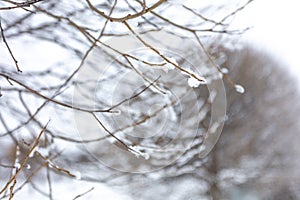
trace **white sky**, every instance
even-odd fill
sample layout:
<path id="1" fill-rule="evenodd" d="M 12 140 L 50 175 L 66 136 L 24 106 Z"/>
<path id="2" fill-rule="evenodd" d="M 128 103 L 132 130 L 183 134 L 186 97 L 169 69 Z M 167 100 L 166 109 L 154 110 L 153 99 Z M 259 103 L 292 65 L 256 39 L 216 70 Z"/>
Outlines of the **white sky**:
<path id="1" fill-rule="evenodd" d="M 296 72 L 300 82 L 300 63 L 298 49 L 300 45 L 300 27 L 299 23 L 300 15 L 300 2 L 296 0 L 279 0 L 275 1 L 267 0 L 254 0 L 241 14 L 242 18 L 240 19 L 239 23 L 244 24 L 249 24 L 250 26 L 254 25 L 254 28 L 245 34 L 243 37 L 247 38 L 248 41 L 264 48 L 268 51 L 275 54 L 275 56 L 279 58 L 283 58 L 286 63 L 290 66 L 294 73 Z"/>

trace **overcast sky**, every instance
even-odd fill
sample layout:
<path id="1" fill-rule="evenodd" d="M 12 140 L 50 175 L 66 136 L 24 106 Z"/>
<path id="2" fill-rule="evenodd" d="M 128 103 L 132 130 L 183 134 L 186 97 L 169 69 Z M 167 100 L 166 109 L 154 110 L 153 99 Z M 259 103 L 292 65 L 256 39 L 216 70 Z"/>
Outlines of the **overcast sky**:
<path id="1" fill-rule="evenodd" d="M 300 27 L 299 23 L 300 13 L 299 9 L 300 7 L 299 1 L 293 0 L 279 0 L 275 1 L 267 0 L 254 0 L 241 14 L 242 18 L 239 19 L 239 23 L 248 23 L 254 26 L 252 30 L 248 31 L 243 37 L 252 42 L 260 46 L 275 54 L 275 56 L 279 58 L 283 58 L 288 65 L 292 67 L 293 72 L 297 72 L 297 76 L 299 77 L 299 84 L 300 82 L 300 63 L 299 59 L 300 33 Z"/>

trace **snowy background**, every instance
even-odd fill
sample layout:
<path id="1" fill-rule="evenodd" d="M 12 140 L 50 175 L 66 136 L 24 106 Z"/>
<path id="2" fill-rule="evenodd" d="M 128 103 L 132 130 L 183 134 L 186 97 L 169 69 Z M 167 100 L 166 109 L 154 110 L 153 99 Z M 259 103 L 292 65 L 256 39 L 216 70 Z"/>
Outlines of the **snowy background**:
<path id="1" fill-rule="evenodd" d="M 300 17 L 298 1 L 290 0 L 281 0 L 277 1 L 265 0 L 256 0 L 250 4 L 240 13 L 234 19 L 232 26 L 238 28 L 251 26 L 249 27 L 253 27 L 241 36 L 242 40 L 260 49 L 273 55 L 275 60 L 279 60 L 283 63 L 286 63 L 289 68 L 286 69 L 287 73 L 291 73 L 300 83 L 300 64 L 298 50 L 300 43 L 300 29 L 298 20 Z M 113 200 L 115 199 L 126 200 L 131 198 L 125 191 L 116 189 L 102 183 L 79 181 L 74 179 L 71 184 L 68 178 L 67 186 L 64 178 L 57 177 L 53 178 L 57 180 L 52 189 L 54 194 L 59 194 L 58 199 L 73 199 L 78 195 L 90 190 L 92 190 L 81 199 L 96 199 L 100 198 Z M 59 56 L 62 60 L 66 54 L 65 51 L 46 42 L 36 44 L 31 44 L 29 39 L 26 44 L 21 44 L 10 42 L 16 56 L 23 67 L 22 70 L 26 71 L 28 69 L 33 71 L 40 69 L 38 64 L 54 60 Z M 172 182 L 171 186 L 177 189 L 178 198 L 185 195 L 192 186 L 200 183 L 191 179 L 182 181 L 181 185 L 188 185 L 188 187 L 176 187 L 176 183 Z M 34 190 L 30 187 L 26 187 L 23 192 L 15 194 L 15 199 L 30 199 Z M 0 48 L 0 62 L 8 64 L 11 60 L 7 59 L 3 62 L 2 58 L 8 58 L 6 49 Z M 49 49 L 50 54 L 44 54 L 36 59 L 34 50 L 38 52 L 40 48 Z M 203 1 L 189 0 L 186 5 L 193 5 L 204 3 Z M 148 197 L 151 198 L 151 194 L 160 189 L 154 187 L 148 190 Z M 30 44 L 32 51 L 24 56 L 23 56 L 26 49 L 24 46 Z M 256 197 L 244 195 L 242 199 L 256 199 Z M 231 199 L 239 199 L 241 194 L 234 194 Z M 228 176 L 232 172 L 229 170 L 220 175 Z M 28 65 L 33 60 L 37 61 L 34 67 Z M 45 198 L 45 195 L 33 197 L 36 199 Z M 242 179 L 244 175 L 236 176 Z M 215 1 L 216 5 L 220 1 Z M 76 61 L 73 65 L 77 65 Z M 2 16 L 6 14 L 1 13 Z M 57 54 L 52 53 L 55 51 Z M 237 2 L 232 0 L 231 2 Z"/>

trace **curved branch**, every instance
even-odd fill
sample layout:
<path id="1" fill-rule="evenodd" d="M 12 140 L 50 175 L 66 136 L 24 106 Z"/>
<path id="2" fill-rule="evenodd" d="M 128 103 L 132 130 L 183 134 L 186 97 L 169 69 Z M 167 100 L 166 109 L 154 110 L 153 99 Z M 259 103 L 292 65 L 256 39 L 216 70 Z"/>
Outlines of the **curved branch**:
<path id="1" fill-rule="evenodd" d="M 72 109 L 80 111 L 89 113 L 96 112 L 107 112 L 112 113 L 115 111 L 111 111 L 106 109 L 94 109 L 94 110 L 82 108 L 71 105 L 55 100 L 44 95 L 33 89 L 19 81 L 2 73 L 0 73 L 0 75 L 8 80 L 12 81 L 16 83 L 24 88 L 33 94 L 42 98 L 46 100 L 61 106 Z"/>
<path id="2" fill-rule="evenodd" d="M 160 0 L 150 7 L 148 9 L 144 4 L 143 6 L 143 10 L 135 14 L 129 14 L 123 17 L 118 18 L 107 15 L 103 12 L 99 10 L 93 5 L 91 3 L 89 0 L 86 0 L 86 1 L 91 9 L 100 15 L 104 17 L 112 22 L 123 22 L 127 20 L 136 18 L 142 16 L 147 13 L 153 10 L 158 7 L 163 3 L 167 1 L 168 0 Z"/>

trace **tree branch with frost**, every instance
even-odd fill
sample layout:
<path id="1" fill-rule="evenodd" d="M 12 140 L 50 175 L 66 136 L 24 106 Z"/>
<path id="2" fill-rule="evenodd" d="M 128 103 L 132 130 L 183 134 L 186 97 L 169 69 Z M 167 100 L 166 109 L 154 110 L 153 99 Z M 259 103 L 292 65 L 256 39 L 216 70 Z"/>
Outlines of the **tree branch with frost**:
<path id="1" fill-rule="evenodd" d="M 74 173 L 70 172 L 70 171 L 55 164 L 54 164 L 52 160 L 54 160 L 56 157 L 60 155 L 60 153 L 55 156 L 54 158 L 50 158 L 49 156 L 45 156 L 40 153 L 39 151 L 35 151 L 35 154 L 47 163 L 47 169 L 48 167 L 54 169 L 56 171 L 71 177 L 74 178 L 76 178 L 81 179 Z"/>
<path id="2" fill-rule="evenodd" d="M 86 144 L 103 140 L 109 138 L 113 138 L 131 153 L 147 158 L 152 150 L 156 144 L 147 146 L 147 144 L 121 137 L 121 132 L 143 125 L 151 119 L 155 120 L 162 112 L 178 103 L 181 99 L 165 101 L 157 108 L 148 113 L 139 112 L 138 108 L 132 111 L 138 116 L 120 127 L 114 127 L 110 124 L 104 124 L 95 112 L 110 113 L 107 117 L 113 117 L 112 113 L 117 113 L 116 109 L 123 107 L 126 102 L 134 101 L 155 87 L 162 95 L 166 94 L 164 86 L 162 81 L 149 76 L 138 67 L 143 64 L 150 69 L 162 69 L 167 73 L 169 69 L 175 69 L 188 77 L 188 85 L 195 87 L 205 83 L 205 78 L 177 63 L 175 59 L 165 55 L 158 49 L 146 41 L 142 35 L 149 32 L 177 28 L 184 31 L 185 36 L 191 33 L 213 33 L 236 34 L 240 31 L 227 29 L 226 25 L 227 19 L 236 14 L 240 9 L 224 18 L 221 22 L 207 18 L 201 10 L 191 9 L 185 6 L 179 6 L 186 11 L 192 13 L 194 17 L 206 23 L 212 24 L 212 28 L 192 27 L 187 23 L 177 23 L 175 18 L 167 17 L 166 8 L 174 3 L 164 0 L 158 0 L 148 6 L 145 1 L 125 1 L 125 6 L 117 1 L 108 1 L 98 4 L 92 4 L 90 0 L 84 1 L 75 1 L 71 4 L 67 1 L 59 1 L 55 2 L 47 1 L 40 5 L 34 4 L 40 1 L 27 1 L 22 3 L 28 3 L 35 9 L 36 16 L 29 12 L 25 15 L 14 13 L 15 20 L 2 18 L 5 25 L 1 31 L 3 39 L 10 41 L 19 39 L 23 37 L 36 39 L 36 42 L 45 41 L 59 46 L 75 56 L 68 60 L 62 60 L 59 55 L 56 59 L 63 63 L 60 67 L 51 63 L 51 69 L 58 72 L 53 74 L 43 69 L 47 63 L 43 63 L 40 69 L 46 76 L 23 76 L 17 79 L 11 71 L 0 70 L 0 75 L 10 83 L 14 83 L 14 87 L 1 87 L 1 92 L 6 95 L 1 99 L 3 110 L 8 112 L 1 112 L 0 118 L 6 132 L 0 136 L 18 144 L 20 143 L 13 135 L 28 129 L 30 133 L 37 127 L 43 126 L 38 117 L 46 110 L 48 103 L 59 111 L 63 110 L 64 112 L 59 119 L 67 121 L 60 127 L 49 127 L 44 133 L 57 143 L 57 139 L 67 141 L 69 145 Z M 101 49 L 101 53 L 120 65 L 121 70 L 129 70 L 139 75 L 146 83 L 135 93 L 122 96 L 114 105 L 102 100 L 97 101 L 102 109 L 87 109 L 83 106 L 72 104 L 72 97 L 67 90 L 82 83 L 74 79 L 83 70 L 92 51 L 97 48 Z M 91 114 L 106 133 L 104 137 L 98 137 L 91 139 L 81 139 L 68 135 L 67 123 L 73 119 L 69 116 L 74 110 Z M 154 62 L 147 60 L 147 55 L 139 56 L 113 48 L 104 42 L 108 37 L 112 38 L 122 36 L 126 36 L 134 34 L 136 40 L 141 43 L 161 58 L 163 62 Z M 57 166 L 54 162 L 53 156 L 46 155 L 36 149 L 35 154 L 43 162 L 18 189 L 14 179 L 11 183 L 10 195 L 20 190 L 27 183 L 33 182 L 32 178 L 41 168 L 47 168 L 47 177 L 48 186 L 45 190 L 49 198 L 54 198 L 52 194 L 52 188 L 55 184 L 50 175 L 53 170 L 74 178 L 76 173 L 69 171 L 63 166 Z M 185 166 L 189 167 L 189 159 L 201 150 L 200 141 L 189 149 L 181 161 L 173 163 L 173 167 L 177 169 Z M 43 86 L 39 80 L 45 80 L 52 76 L 60 80 L 60 84 L 49 87 Z M 18 125 L 11 128 L 7 122 L 11 116 L 15 119 L 24 114 L 19 120 Z M 13 98 L 17 95 L 15 99 L 22 104 L 11 103 L 6 105 L 6 98 Z M 209 48 L 200 45 L 200 49 L 206 49 L 210 59 L 214 62 L 213 57 L 209 55 Z M 38 100 L 39 106 L 34 107 L 31 103 L 31 99 Z M 49 55 L 47 50 L 41 48 L 39 53 Z M 168 149 L 161 149 L 160 153 L 169 154 Z M 15 4 L 12 8 L 22 7 L 21 2 L 19 5 Z M 226 78 L 226 73 L 221 68 L 222 76 Z M 242 88 L 235 84 L 236 89 L 241 92 Z M 188 91 L 199 89 L 187 87 Z M 85 92 L 94 92 L 88 87 Z M 110 54 L 106 49 L 110 50 L 117 54 Z M 204 119 L 199 123 L 205 127 Z M 44 21 L 39 24 L 39 16 Z M 130 23 L 137 23 L 136 27 Z M 30 64 L 35 64 L 33 59 Z M 205 99 L 205 104 L 210 104 Z M 202 136 L 197 134 L 197 139 Z M 15 63 L 14 55 L 11 53 Z M 118 18 L 116 14 L 121 14 Z M 111 180 L 111 176 L 106 180 Z M 105 93 L 101 95 L 106 97 Z"/>
<path id="3" fill-rule="evenodd" d="M 158 81 L 159 77 L 155 80 L 151 82 L 151 80 L 149 80 L 149 78 L 143 74 L 140 70 L 138 70 L 126 56 L 124 56 L 127 62 L 132 69 L 141 77 L 142 77 L 142 79 L 154 87 L 163 94 L 165 94 L 165 91 L 156 84 L 154 83 Z M 163 65 L 157 65 L 160 66 L 164 66 L 165 62 Z M 143 62 L 148 65 L 147 62 Z M 153 65 L 149 65 L 150 66 L 155 66 Z"/>
<path id="4" fill-rule="evenodd" d="M 94 113 L 91 113 L 94 118 L 95 118 L 98 123 L 108 134 L 109 135 L 115 139 L 124 147 L 130 152 L 136 155 L 140 155 L 140 152 L 136 150 L 129 145 L 127 144 L 123 141 L 117 137 L 111 132 L 104 125 Z"/>
<path id="5" fill-rule="evenodd" d="M 154 52 L 164 60 L 168 63 L 172 65 L 176 68 L 180 70 L 181 72 L 186 74 L 200 82 L 201 84 L 205 84 L 206 82 L 204 78 L 205 77 L 200 77 L 194 73 L 187 70 L 181 67 L 177 64 L 176 63 L 171 61 L 170 59 L 165 56 L 154 47 L 149 44 L 140 37 L 131 27 L 127 22 L 128 21 L 123 21 L 124 24 L 128 29 L 143 45 L 148 48 Z"/>
<path id="6" fill-rule="evenodd" d="M 0 195 L 4 193 L 2 192 L 5 192 L 11 183 L 13 183 L 13 185 L 12 189 L 13 189 L 14 185 L 15 187 L 17 177 L 25 166 L 27 162 L 30 157 L 30 156 L 34 151 L 35 149 L 38 145 L 41 138 L 41 137 L 45 131 L 49 122 L 48 122 L 41 131 L 34 142 L 31 148 L 30 148 L 22 162 L 20 163 L 20 167 L 16 170 L 15 174 L 9 180 L 1 190 L 0 193 Z M 12 194 L 13 192 L 13 190 L 12 190 L 9 192 Z"/>
<path id="7" fill-rule="evenodd" d="M 202 42 L 200 38 L 197 34 L 198 33 L 194 32 L 194 35 L 198 43 L 203 50 L 209 60 L 209 61 L 212 65 L 213 66 L 217 69 L 220 74 L 221 74 L 222 78 L 224 77 L 229 83 L 231 86 L 235 88 L 238 93 L 244 93 L 245 91 L 245 89 L 241 85 L 234 83 L 228 75 L 227 73 L 228 73 L 226 69 L 226 71 L 222 70 L 222 69 L 214 60 L 211 56 L 207 49 Z"/>

